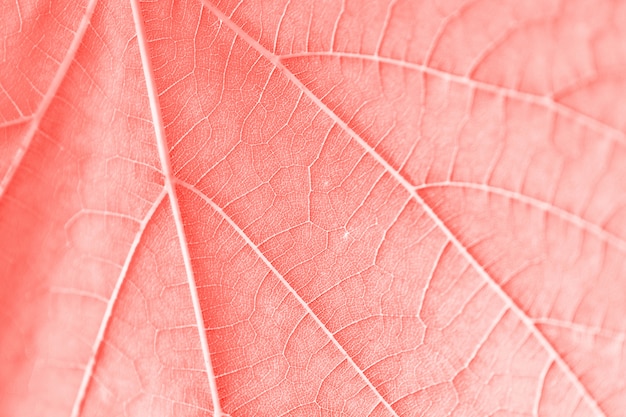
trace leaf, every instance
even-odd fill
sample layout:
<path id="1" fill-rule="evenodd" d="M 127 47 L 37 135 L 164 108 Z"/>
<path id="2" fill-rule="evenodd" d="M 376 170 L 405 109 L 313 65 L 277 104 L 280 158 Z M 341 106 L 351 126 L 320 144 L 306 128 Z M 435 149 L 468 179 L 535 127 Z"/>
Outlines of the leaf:
<path id="1" fill-rule="evenodd" d="M 43 2 L 25 1 L 1 5 L 0 57 L 0 303 L 0 414 L 10 416 L 200 416 L 620 416 L 626 406 L 626 196 L 626 4 L 598 0 L 542 1 L 269 1 Z"/>

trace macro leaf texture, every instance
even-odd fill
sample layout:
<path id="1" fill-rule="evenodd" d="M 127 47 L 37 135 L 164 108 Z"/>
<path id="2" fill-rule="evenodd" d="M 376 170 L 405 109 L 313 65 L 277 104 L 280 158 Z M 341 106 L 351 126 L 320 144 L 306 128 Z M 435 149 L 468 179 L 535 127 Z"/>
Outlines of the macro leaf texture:
<path id="1" fill-rule="evenodd" d="M 0 416 L 290 416 L 619 417 L 626 413 L 626 3 L 603 0 L 248 0 L 60 1 L 17 0 L 0 6 Z"/>

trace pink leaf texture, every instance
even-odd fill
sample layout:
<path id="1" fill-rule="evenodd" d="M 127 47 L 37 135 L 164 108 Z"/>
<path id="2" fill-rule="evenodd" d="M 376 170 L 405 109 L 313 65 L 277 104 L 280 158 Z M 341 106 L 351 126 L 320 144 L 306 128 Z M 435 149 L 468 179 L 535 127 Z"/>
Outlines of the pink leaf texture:
<path id="1" fill-rule="evenodd" d="M 626 3 L 606 0 L 242 0 L 69 1 L 14 0 L 0 6 L 0 416 L 32 417 L 149 416 L 237 416 L 620 417 L 626 413 Z"/>

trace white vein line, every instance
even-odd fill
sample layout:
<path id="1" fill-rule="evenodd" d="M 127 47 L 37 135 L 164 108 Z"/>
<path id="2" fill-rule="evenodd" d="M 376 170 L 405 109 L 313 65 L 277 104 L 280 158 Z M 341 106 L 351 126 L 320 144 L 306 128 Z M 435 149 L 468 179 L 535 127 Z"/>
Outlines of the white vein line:
<path id="1" fill-rule="evenodd" d="M 363 371 L 353 360 L 343 347 L 337 340 L 333 334 L 324 324 L 297 292 L 265 256 L 244 231 L 224 212 L 222 208 L 215 203 L 207 196 L 193 185 L 177 179 L 176 182 L 198 196 L 226 221 L 265 264 L 298 302 L 302 305 L 306 312 L 315 322 L 339 351 L 373 392 L 392 415 L 399 417 L 397 413 L 368 378 Z"/>
<path id="2" fill-rule="evenodd" d="M 541 317 L 533 320 L 537 324 L 558 327 L 571 331 L 600 337 L 614 339 L 621 343 L 626 342 L 626 332 L 615 329 L 607 329 L 597 326 L 577 323 L 546 317 Z"/>
<path id="3" fill-rule="evenodd" d="M 30 116 L 23 116 L 7 121 L 0 123 L 0 129 L 3 129 L 22 124 L 32 120 L 34 116 L 32 115 L 28 115 Z"/>
<path id="4" fill-rule="evenodd" d="M 99 301 L 107 305 L 110 299 L 109 299 L 94 292 L 87 291 L 70 288 L 53 286 L 48 289 L 51 294 L 55 294 L 71 296 L 75 296 L 83 298 L 91 298 Z"/>
<path id="5" fill-rule="evenodd" d="M 540 374 L 539 378 L 540 382 L 537 386 L 535 396 L 535 400 L 533 406 L 533 417 L 540 417 L 540 413 L 541 401 L 545 387 L 546 380 L 550 369 L 552 366 L 553 362 L 552 360 L 548 360 L 545 365 Z"/>
<path id="6" fill-rule="evenodd" d="M 177 196 L 174 187 L 172 170 L 158 95 L 158 92 L 148 49 L 148 43 L 140 8 L 139 0 L 131 0 L 131 4 L 144 75 L 148 94 L 158 150 L 163 172 L 166 190 L 169 197 L 172 213 L 178 236 L 186 273 L 198 331 L 212 399 L 214 416 L 221 417 L 222 414 L 216 382 L 211 360 L 204 322 L 190 255 Z"/>
<path id="7" fill-rule="evenodd" d="M 106 309 L 92 349 L 91 355 L 84 371 L 82 380 L 72 408 L 71 417 L 79 417 L 87 390 L 92 379 L 97 356 L 102 345 L 106 331 L 111 320 L 113 310 L 126 277 L 132 261 L 148 224 L 156 211 L 161 204 L 166 194 L 165 188 L 157 198 L 140 224 L 139 229 L 135 236 L 114 288 L 108 301 Z"/>
<path id="8" fill-rule="evenodd" d="M 290 71 L 282 63 L 280 57 L 273 54 L 266 49 L 258 42 L 240 28 L 223 13 L 207 0 L 203 0 L 206 7 L 231 30 L 251 45 L 255 50 L 283 72 L 286 78 L 303 91 L 308 98 L 326 113 L 328 117 L 340 127 L 372 157 L 386 169 L 406 190 L 454 245 L 468 262 L 487 283 L 490 287 L 519 318 L 559 366 L 581 396 L 598 416 L 607 417 L 578 378 L 558 354 L 554 348 L 539 330 L 534 323 L 491 277 L 425 201 L 419 196 L 414 186 L 395 169 L 362 138 L 329 108 Z"/>
<path id="9" fill-rule="evenodd" d="M 585 219 L 580 216 L 555 206 L 547 202 L 513 191 L 507 189 L 486 184 L 479 184 L 467 182 L 446 181 L 446 182 L 429 183 L 415 187 L 417 191 L 425 189 L 440 187 L 443 188 L 447 187 L 451 188 L 472 189 L 482 191 L 489 194 L 499 195 L 537 208 L 538 209 L 552 214 L 574 225 L 583 230 L 587 231 L 601 240 L 605 241 L 626 253 L 626 241 L 618 236 Z"/>
<path id="10" fill-rule="evenodd" d="M 548 95 L 544 96 L 537 94 L 516 90 L 512 88 L 504 87 L 473 79 L 468 76 L 454 74 L 433 68 L 427 65 L 408 62 L 393 58 L 357 53 L 329 51 L 331 52 L 308 52 L 279 55 L 278 59 L 285 60 L 295 58 L 321 56 L 357 59 L 392 65 L 425 73 L 449 81 L 483 91 L 489 92 L 544 107 L 560 115 L 576 121 L 585 126 L 599 133 L 609 133 L 611 138 L 622 144 L 626 144 L 626 134 L 617 128 L 595 119 L 587 114 L 558 102 L 553 97 Z"/>
<path id="11" fill-rule="evenodd" d="M 88 27 L 96 5 L 97 0 L 90 0 L 67 52 L 55 74 L 48 89 L 31 120 L 28 128 L 4 176 L 0 181 L 0 198 L 2 197 L 23 159 L 25 154 L 29 148 L 42 120 L 65 77 L 81 43 Z"/>

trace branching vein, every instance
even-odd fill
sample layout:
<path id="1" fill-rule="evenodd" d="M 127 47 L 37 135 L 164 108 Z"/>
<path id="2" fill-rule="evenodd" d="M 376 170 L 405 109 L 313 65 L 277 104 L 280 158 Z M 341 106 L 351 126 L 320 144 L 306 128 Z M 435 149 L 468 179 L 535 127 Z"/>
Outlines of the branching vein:
<path id="1" fill-rule="evenodd" d="M 50 85 L 36 111 L 33 116 L 26 118 L 20 118 L 20 120 L 28 120 L 30 121 L 26 132 L 19 145 L 18 149 L 14 155 L 7 171 L 2 179 L 0 179 L 0 198 L 2 197 L 12 179 L 21 163 L 33 139 L 39 128 L 42 119 L 47 111 L 67 73 L 82 42 L 84 36 L 88 27 L 96 5 L 98 0 L 90 0 L 67 52 L 55 74 Z M 3 127 L 8 127 L 14 124 L 12 123 L 5 123 Z"/>
<path id="2" fill-rule="evenodd" d="M 622 131 L 573 108 L 560 103 L 551 97 L 517 90 L 473 79 L 465 75 L 454 74 L 433 68 L 427 65 L 403 61 L 398 59 L 366 54 L 333 51 L 331 52 L 308 52 L 280 55 L 279 59 L 284 60 L 301 57 L 309 57 L 324 56 L 342 58 L 349 58 L 375 62 L 421 72 L 461 85 L 502 96 L 543 107 L 559 115 L 575 121 L 595 132 L 604 135 L 622 144 L 626 144 L 626 134 Z"/>
<path id="3" fill-rule="evenodd" d="M 193 185 L 177 180 L 177 182 L 198 196 L 227 222 L 256 254 L 302 306 L 306 312 L 326 335 L 333 344 L 341 353 L 362 379 L 378 398 L 380 402 L 384 405 L 393 416 L 400 417 L 391 406 L 384 398 L 358 365 L 353 360 L 343 347 L 337 340 L 334 335 L 324 324 L 305 301 L 266 257 L 258 247 L 242 229 L 221 208 Z"/>
<path id="4" fill-rule="evenodd" d="M 581 216 L 565 210 L 547 202 L 529 196 L 521 193 L 490 185 L 464 182 L 447 181 L 449 182 L 430 183 L 416 187 L 416 191 L 439 187 L 447 188 L 473 189 L 515 200 L 551 214 L 578 227 L 579 229 L 584 230 L 595 236 L 602 241 L 606 242 L 615 247 L 622 252 L 626 252 L 626 241 L 622 238 L 585 219 Z"/>
<path id="5" fill-rule="evenodd" d="M 336 125 L 340 127 L 389 173 L 412 197 L 439 228 L 467 261 L 485 281 L 490 288 L 494 291 L 515 314 L 558 365 L 596 416 L 606 416 L 597 403 L 571 369 L 563 360 L 532 320 L 513 300 L 484 269 L 442 220 L 417 192 L 414 186 L 387 161 L 344 121 L 327 106 L 294 74 L 285 67 L 281 61 L 281 57 L 273 54 L 239 27 L 226 15 L 207 0 L 204 1 L 205 6 L 226 26 L 279 69 L 289 81 L 297 87 L 331 119 Z"/>
<path id="6" fill-rule="evenodd" d="M 109 300 L 97 335 L 93 346 L 91 355 L 84 372 L 80 387 L 71 412 L 71 417 L 77 417 L 80 415 L 86 392 L 93 377 L 93 373 L 97 357 L 103 342 L 106 331 L 111 320 L 113 310 L 124 282 L 127 276 L 130 266 L 146 228 L 158 208 L 161 204 L 166 194 L 166 190 L 163 190 L 147 213 L 144 219 L 141 221 L 139 229 L 131 245 L 130 249 Z"/>
<path id="7" fill-rule="evenodd" d="M 179 205 L 173 182 L 174 177 L 172 172 L 164 125 L 151 61 L 148 49 L 148 43 L 140 8 L 139 0 L 131 0 L 133 15 L 144 75 L 146 82 L 147 89 L 159 156 L 165 181 L 165 188 L 169 197 L 170 204 L 178 236 L 187 277 L 202 351 L 212 398 L 214 417 L 221 417 L 222 415 L 217 387 L 213 370 L 203 317 L 195 278 Z"/>

